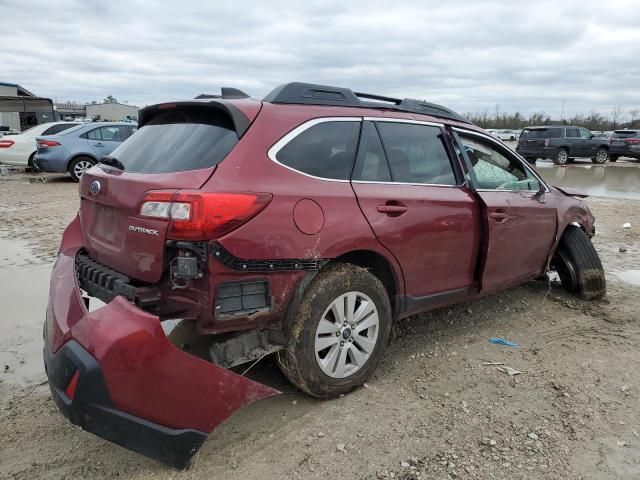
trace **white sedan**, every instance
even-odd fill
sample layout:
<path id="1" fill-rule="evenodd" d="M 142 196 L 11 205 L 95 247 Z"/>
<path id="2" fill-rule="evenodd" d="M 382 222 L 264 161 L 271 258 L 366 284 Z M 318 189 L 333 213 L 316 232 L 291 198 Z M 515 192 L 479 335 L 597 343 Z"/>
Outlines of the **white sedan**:
<path id="1" fill-rule="evenodd" d="M 36 141 L 36 137 L 57 134 L 72 127 L 81 124 L 77 122 L 65 121 L 67 122 L 53 122 L 41 124 L 25 131 L 18 135 L 6 135 L 0 138 L 0 164 L 4 164 L 27 167 L 33 168 L 33 159 L 37 150 Z"/>

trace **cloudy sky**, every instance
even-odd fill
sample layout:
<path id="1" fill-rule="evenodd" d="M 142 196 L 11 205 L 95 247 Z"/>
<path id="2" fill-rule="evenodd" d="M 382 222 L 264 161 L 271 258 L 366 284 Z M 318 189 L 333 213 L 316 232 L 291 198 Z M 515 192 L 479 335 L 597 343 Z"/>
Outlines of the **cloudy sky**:
<path id="1" fill-rule="evenodd" d="M 594 110 L 607 114 L 618 104 L 626 111 L 640 107 L 640 9 L 637 0 L 488 0 L 392 1 L 328 0 L 231 2 L 199 0 L 142 1 L 46 0 L 0 0 L 0 37 L 1 53 L 0 81 L 18 83 L 38 95 L 65 101 L 100 101 L 109 94 L 140 106 L 170 99 L 191 98 L 200 93 L 217 93 L 220 86 L 235 86 L 254 96 L 262 96 L 276 86 L 292 80 L 347 86 L 356 90 L 402 97 L 416 97 L 444 104 L 462 112 L 489 110 L 532 112 L 540 110 L 558 118 L 564 98 L 566 115 Z"/>

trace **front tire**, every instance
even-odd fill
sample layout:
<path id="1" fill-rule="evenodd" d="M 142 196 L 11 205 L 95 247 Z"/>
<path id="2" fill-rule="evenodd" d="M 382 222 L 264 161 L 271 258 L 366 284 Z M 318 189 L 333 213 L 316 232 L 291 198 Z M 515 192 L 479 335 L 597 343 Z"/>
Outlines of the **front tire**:
<path id="1" fill-rule="evenodd" d="M 293 384 L 308 394 L 320 398 L 331 398 L 346 393 L 363 384 L 375 369 L 381 358 L 389 337 L 391 326 L 391 307 L 386 289 L 378 278 L 363 268 L 348 264 L 336 263 L 321 271 L 310 284 L 301 301 L 291 328 L 287 347 L 277 355 L 279 368 Z"/>
<path id="2" fill-rule="evenodd" d="M 558 249 L 553 258 L 552 265 L 558 273 L 563 287 L 570 293 L 584 300 L 593 300 L 603 298 L 606 293 L 606 277 L 599 256 L 591 241 L 580 227 L 568 226 L 561 239 Z"/>
<path id="3" fill-rule="evenodd" d="M 95 161 L 91 158 L 86 156 L 82 156 L 76 158 L 69 163 L 68 172 L 74 182 L 79 182 L 82 175 L 87 169 L 95 165 Z"/>
<path id="4" fill-rule="evenodd" d="M 592 162 L 596 164 L 603 164 L 607 161 L 609 154 L 608 150 L 603 147 L 598 149 L 595 156 L 592 158 Z"/>
<path id="5" fill-rule="evenodd" d="M 619 159 L 619 155 L 610 155 L 609 157 L 609 161 L 611 162 L 615 162 Z"/>
<path id="6" fill-rule="evenodd" d="M 569 157 L 568 149 L 562 148 L 560 149 L 559 149 L 554 159 L 553 158 L 553 163 L 557 165 L 565 165 L 568 163 Z"/>

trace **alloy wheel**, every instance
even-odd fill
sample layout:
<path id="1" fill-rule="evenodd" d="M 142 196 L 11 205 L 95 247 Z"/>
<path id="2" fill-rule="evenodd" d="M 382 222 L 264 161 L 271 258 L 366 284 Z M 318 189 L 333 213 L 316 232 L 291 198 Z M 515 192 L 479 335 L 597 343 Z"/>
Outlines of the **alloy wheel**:
<path id="1" fill-rule="evenodd" d="M 338 379 L 349 377 L 362 368 L 370 358 L 376 346 L 379 330 L 379 319 L 377 307 L 370 297 L 360 292 L 353 291 L 344 294 L 334 300 L 327 308 L 321 318 L 316 330 L 314 347 L 316 360 L 323 372 L 330 377 Z"/>

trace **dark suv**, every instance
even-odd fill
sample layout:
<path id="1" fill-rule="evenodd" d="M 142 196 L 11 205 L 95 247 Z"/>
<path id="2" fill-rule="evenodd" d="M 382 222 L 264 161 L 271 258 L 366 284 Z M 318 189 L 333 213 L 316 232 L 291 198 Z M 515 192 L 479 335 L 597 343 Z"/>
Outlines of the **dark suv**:
<path id="1" fill-rule="evenodd" d="M 612 162 L 617 161 L 620 156 L 640 159 L 640 130 L 615 130 L 609 138 L 610 147 L 610 153 L 609 157 Z"/>
<path id="2" fill-rule="evenodd" d="M 185 466 L 211 430 L 243 405 L 278 392 L 243 375 L 247 365 L 272 352 L 285 377 L 308 394 L 324 398 L 341 395 L 364 383 L 381 360 L 393 320 L 498 291 L 543 276 L 550 264 L 558 271 L 564 288 L 584 299 L 599 298 L 606 293 L 603 269 L 590 239 L 594 231 L 594 217 L 574 191 L 550 187 L 509 147 L 447 108 L 421 101 L 355 93 L 348 89 L 291 82 L 276 89 L 260 102 L 229 89 L 221 97 L 148 106 L 140 112 L 139 131 L 81 177 L 79 215 L 66 229 L 52 275 L 45 330 L 45 362 L 52 393 L 61 411 L 74 423 L 109 440 L 175 466 Z M 165 334 L 161 322 L 180 318 L 182 334 L 190 330 L 210 343 L 204 360 L 186 335 Z M 107 304 L 95 307 L 96 298 Z"/>
<path id="3" fill-rule="evenodd" d="M 572 161 L 577 157 L 590 157 L 593 163 L 601 164 L 607 161 L 609 153 L 609 144 L 606 138 L 594 136 L 587 128 L 574 126 L 543 126 L 539 127 L 528 127 L 523 129 L 515 150 L 532 164 L 539 158 L 546 159 L 552 159 L 556 165 L 563 165 Z"/>

